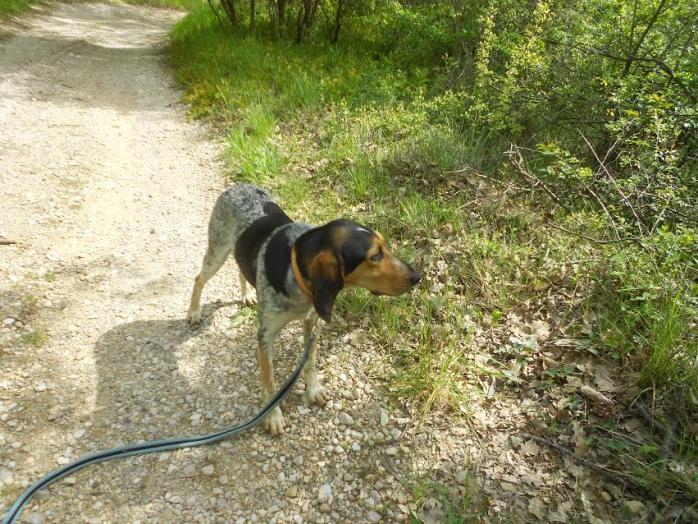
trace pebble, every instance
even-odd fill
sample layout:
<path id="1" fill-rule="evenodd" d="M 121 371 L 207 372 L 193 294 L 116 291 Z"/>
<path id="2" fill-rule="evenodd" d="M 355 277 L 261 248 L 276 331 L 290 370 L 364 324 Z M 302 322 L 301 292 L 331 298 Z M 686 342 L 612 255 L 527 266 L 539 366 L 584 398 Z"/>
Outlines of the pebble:
<path id="1" fill-rule="evenodd" d="M 318 499 L 321 503 L 323 502 L 330 501 L 332 498 L 332 490 L 330 485 L 328 484 L 324 484 L 319 488 L 318 495 Z"/>
<path id="2" fill-rule="evenodd" d="M 29 513 L 25 515 L 24 520 L 27 524 L 44 524 L 45 520 L 44 516 L 38 513 Z"/>
<path id="3" fill-rule="evenodd" d="M 396 447 L 392 446 L 387 448 L 386 449 L 385 451 L 386 455 L 392 456 L 397 455 L 398 451 L 398 450 Z"/>
<path id="4" fill-rule="evenodd" d="M 298 488 L 295 486 L 291 486 L 289 487 L 288 487 L 285 493 L 285 496 L 289 498 L 294 498 L 298 496 Z"/>
<path id="5" fill-rule="evenodd" d="M 3 326 L 4 326 L 8 327 L 13 325 L 16 321 L 14 318 L 9 317 L 3 320 Z"/>
<path id="6" fill-rule="evenodd" d="M 6 469 L 2 469 L 1 471 L 0 469 L 0 484 L 11 484 L 13 481 L 13 476 L 12 472 Z"/>
<path id="7" fill-rule="evenodd" d="M 202 473 L 208 476 L 212 476 L 215 470 L 215 469 L 213 465 L 210 464 L 202 468 Z"/>
<path id="8" fill-rule="evenodd" d="M 322 503 L 319 507 L 319 511 L 322 513 L 326 514 L 331 512 L 331 508 L 329 504 L 325 503 Z"/>
<path id="9" fill-rule="evenodd" d="M 359 443 L 358 442 L 354 442 L 351 446 L 352 451 L 357 452 L 361 450 L 361 447 Z"/>
<path id="10" fill-rule="evenodd" d="M 381 426 L 385 426 L 387 425 L 389 421 L 389 417 L 388 413 L 385 409 L 381 408 L 380 411 L 380 424 Z"/>
<path id="11" fill-rule="evenodd" d="M 40 382 L 34 387 L 35 391 L 40 392 L 46 391 L 47 389 L 47 384 L 44 382 Z"/>
<path id="12" fill-rule="evenodd" d="M 339 414 L 338 420 L 339 424 L 341 424 L 349 426 L 354 424 L 354 420 L 353 419 L 348 413 L 344 412 L 343 412 Z"/>
<path id="13" fill-rule="evenodd" d="M 645 508 L 644 504 L 640 501 L 634 500 L 625 500 L 624 504 L 631 512 L 637 514 L 643 512 Z"/>
<path id="14" fill-rule="evenodd" d="M 374 511 L 369 511 L 366 516 L 368 522 L 379 522 L 382 518 L 380 514 Z"/>

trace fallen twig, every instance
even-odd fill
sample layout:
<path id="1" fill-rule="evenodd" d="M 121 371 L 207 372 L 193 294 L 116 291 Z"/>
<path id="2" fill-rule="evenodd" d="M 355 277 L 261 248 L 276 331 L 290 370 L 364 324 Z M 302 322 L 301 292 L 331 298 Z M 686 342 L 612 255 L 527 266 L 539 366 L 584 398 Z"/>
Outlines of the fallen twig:
<path id="1" fill-rule="evenodd" d="M 600 244 L 604 244 L 624 242 L 633 242 L 639 240 L 637 237 L 633 237 L 613 239 L 597 239 L 584 234 L 572 231 L 562 226 L 551 221 L 547 221 L 546 224 L 556 229 L 558 229 L 564 232 L 584 239 L 594 243 Z"/>
<path id="2" fill-rule="evenodd" d="M 555 442 L 549 439 L 527 433 L 521 433 L 521 437 L 533 440 L 540 444 L 543 444 L 558 451 L 564 455 L 568 455 L 596 472 L 608 477 L 614 481 L 619 483 L 625 487 L 629 480 L 611 470 L 582 457 L 577 456 L 574 452 Z"/>
<path id="3" fill-rule="evenodd" d="M 613 176 L 607 168 L 604 161 L 599 156 L 591 144 L 582 132 L 578 130 L 579 133 L 597 161 L 600 167 L 607 176 L 616 190 L 620 195 L 622 200 L 630 210 L 636 219 L 636 224 L 638 228 L 641 237 L 643 234 L 643 222 L 630 201 L 629 197 L 625 194 L 618 184 Z"/>
<path id="4" fill-rule="evenodd" d="M 542 187 L 550 196 L 553 200 L 563 208 L 566 209 L 566 207 L 562 201 L 549 187 L 546 183 L 528 170 L 525 165 L 525 161 L 519 147 L 512 143 L 509 150 L 505 154 L 509 156 L 510 160 L 520 173 L 529 180 L 534 188 L 538 186 Z"/>
<path id="5" fill-rule="evenodd" d="M 9 239 L 4 238 L 0 238 L 0 245 L 8 245 L 17 244 L 17 241 Z"/>
<path id="6" fill-rule="evenodd" d="M 666 459 L 670 458 L 673 445 L 675 438 L 675 428 L 673 424 L 670 426 L 664 424 L 655 417 L 644 404 L 637 404 L 633 409 L 644 418 L 652 427 L 657 429 L 663 435 L 662 448 L 661 446 L 662 453 L 662 457 Z"/>
<path id="7" fill-rule="evenodd" d="M 596 402 L 609 405 L 613 405 L 613 401 L 604 395 L 600 392 L 589 386 L 585 385 L 580 387 L 580 393 L 588 399 L 594 402 Z"/>

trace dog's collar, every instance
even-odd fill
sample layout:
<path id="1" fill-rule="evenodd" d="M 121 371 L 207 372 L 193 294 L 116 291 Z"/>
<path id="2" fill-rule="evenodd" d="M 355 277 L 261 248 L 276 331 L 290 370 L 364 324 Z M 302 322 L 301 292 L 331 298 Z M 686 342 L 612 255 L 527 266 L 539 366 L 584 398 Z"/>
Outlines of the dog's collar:
<path id="1" fill-rule="evenodd" d="M 299 287 L 305 296 L 313 303 L 313 297 L 312 293 L 300 272 L 297 261 L 297 257 L 295 245 L 293 245 L 291 252 L 291 266 L 294 277 Z"/>

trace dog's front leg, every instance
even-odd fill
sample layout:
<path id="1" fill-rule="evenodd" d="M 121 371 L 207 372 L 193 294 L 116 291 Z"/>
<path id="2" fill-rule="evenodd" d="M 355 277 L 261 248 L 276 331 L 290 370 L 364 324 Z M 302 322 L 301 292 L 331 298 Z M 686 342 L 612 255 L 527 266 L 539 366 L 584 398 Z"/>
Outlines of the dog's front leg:
<path id="1" fill-rule="evenodd" d="M 316 328 L 315 336 L 309 356 L 308 360 L 303 369 L 303 376 L 306 386 L 306 399 L 311 403 L 324 404 L 328 399 L 326 392 L 319 382 L 316 371 L 315 357 L 319 332 L 319 328 Z M 304 351 L 308 344 L 308 340 L 316 324 L 317 318 L 317 314 L 312 310 L 306 317 L 303 322 L 304 346 Z"/>
<path id="2" fill-rule="evenodd" d="M 268 402 L 276 391 L 276 388 L 273 376 L 273 348 L 274 342 L 281 328 L 277 326 L 269 326 L 260 316 L 260 324 L 258 332 L 258 344 L 257 357 L 261 376 L 263 401 Z M 284 420 L 280 407 L 276 406 L 264 420 L 264 428 L 272 435 L 277 435 L 284 432 Z"/>

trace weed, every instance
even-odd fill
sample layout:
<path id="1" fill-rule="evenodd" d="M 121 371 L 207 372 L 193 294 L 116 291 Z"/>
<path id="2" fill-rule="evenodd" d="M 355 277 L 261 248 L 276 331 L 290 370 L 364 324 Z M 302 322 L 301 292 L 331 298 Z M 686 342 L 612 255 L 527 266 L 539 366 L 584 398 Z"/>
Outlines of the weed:
<path id="1" fill-rule="evenodd" d="M 24 294 L 21 298 L 20 316 L 24 322 L 38 313 L 38 297 L 32 294 Z"/>
<path id="2" fill-rule="evenodd" d="M 22 333 L 21 339 L 24 344 L 31 346 L 35 348 L 39 348 L 46 344 L 48 340 L 48 335 L 45 330 L 39 328 L 23 334 Z"/>

